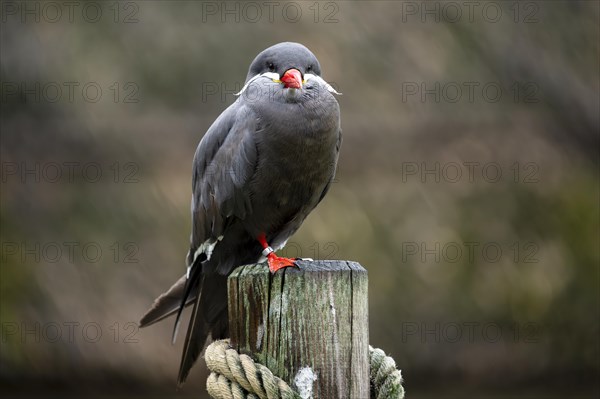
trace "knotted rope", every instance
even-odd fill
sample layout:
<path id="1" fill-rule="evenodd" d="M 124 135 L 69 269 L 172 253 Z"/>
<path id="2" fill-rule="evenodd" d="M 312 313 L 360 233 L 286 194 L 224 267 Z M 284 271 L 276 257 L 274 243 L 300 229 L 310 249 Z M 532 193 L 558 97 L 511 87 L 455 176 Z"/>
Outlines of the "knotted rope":
<path id="1" fill-rule="evenodd" d="M 222 340 L 214 342 L 206 348 L 205 357 L 207 366 L 211 372 L 207 381 L 207 391 L 215 399 L 304 399 L 284 381 L 276 376 L 266 367 L 253 361 L 249 356 L 239 353 L 229 345 L 229 340 Z M 404 399 L 404 390 L 402 386 L 401 371 L 397 369 L 394 360 L 386 355 L 382 350 L 369 346 L 371 394 L 371 399 Z"/>

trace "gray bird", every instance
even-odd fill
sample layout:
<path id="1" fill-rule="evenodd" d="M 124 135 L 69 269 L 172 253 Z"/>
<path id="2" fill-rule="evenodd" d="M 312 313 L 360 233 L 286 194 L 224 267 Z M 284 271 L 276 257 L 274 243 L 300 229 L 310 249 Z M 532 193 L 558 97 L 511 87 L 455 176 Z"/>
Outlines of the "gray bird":
<path id="1" fill-rule="evenodd" d="M 214 339 L 228 337 L 227 290 L 226 277 L 238 266 L 266 260 L 272 273 L 284 267 L 295 266 L 294 260 L 280 257 L 275 254 L 298 229 L 308 215 L 325 196 L 334 177 L 342 139 L 339 106 L 333 94 L 340 94 L 321 77 L 321 67 L 315 55 L 302 44 L 285 42 L 270 47 L 258 54 L 250 66 L 246 80 L 237 100 L 218 117 L 201 140 L 195 154 L 193 166 L 191 211 L 192 215 L 191 245 L 187 257 L 188 271 L 165 293 L 158 297 L 139 323 L 144 327 L 177 313 L 173 336 L 175 340 L 182 310 L 187 305 L 194 304 L 185 341 L 178 379 L 179 386 L 185 381 L 190 369 L 200 354 L 209 335 Z"/>

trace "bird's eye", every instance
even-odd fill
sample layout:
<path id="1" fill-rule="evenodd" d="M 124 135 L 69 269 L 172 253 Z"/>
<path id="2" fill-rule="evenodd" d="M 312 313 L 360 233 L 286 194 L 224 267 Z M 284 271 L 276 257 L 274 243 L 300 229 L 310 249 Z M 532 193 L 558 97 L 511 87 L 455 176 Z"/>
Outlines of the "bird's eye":
<path id="1" fill-rule="evenodd" d="M 306 70 L 306 72 L 311 72 L 313 68 L 313 66 L 311 65 L 309 65 Z"/>
<path id="2" fill-rule="evenodd" d="M 268 62 L 267 65 L 270 71 L 274 71 L 275 70 L 275 66 L 272 62 Z"/>

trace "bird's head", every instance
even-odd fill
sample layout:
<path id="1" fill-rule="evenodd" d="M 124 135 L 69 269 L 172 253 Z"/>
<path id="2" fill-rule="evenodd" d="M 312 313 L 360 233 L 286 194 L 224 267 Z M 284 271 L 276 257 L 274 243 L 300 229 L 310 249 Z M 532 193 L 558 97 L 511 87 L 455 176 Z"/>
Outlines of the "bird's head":
<path id="1" fill-rule="evenodd" d="M 321 68 L 319 62 L 313 53 L 307 48 L 299 43 L 283 42 L 270 47 L 258 54 L 250 66 L 246 82 L 258 75 L 267 74 L 275 81 L 282 84 L 284 88 L 301 89 L 305 81 L 305 75 L 309 74 L 321 76 Z"/>
<path id="2" fill-rule="evenodd" d="M 251 64 L 246 78 L 245 85 L 238 94 L 242 94 L 254 82 L 258 83 L 265 82 L 261 78 L 276 84 L 289 95 L 293 95 L 296 91 L 304 89 L 311 80 L 317 85 L 332 93 L 339 94 L 328 84 L 321 77 L 321 66 L 315 55 L 307 48 L 301 44 L 290 42 L 284 42 L 272 46 L 266 49 L 257 55 Z"/>

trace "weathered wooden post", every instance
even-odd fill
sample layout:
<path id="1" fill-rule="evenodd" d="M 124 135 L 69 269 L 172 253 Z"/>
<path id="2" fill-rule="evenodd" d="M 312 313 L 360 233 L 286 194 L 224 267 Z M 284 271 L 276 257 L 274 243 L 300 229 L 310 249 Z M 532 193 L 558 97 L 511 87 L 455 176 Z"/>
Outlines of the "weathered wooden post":
<path id="1" fill-rule="evenodd" d="M 299 268 L 286 268 L 272 275 L 265 264 L 242 266 L 232 273 L 228 281 L 229 313 L 231 345 L 239 351 L 250 355 L 292 386 L 305 398 L 323 399 L 346 398 L 369 398 L 368 311 L 368 279 L 366 270 L 358 263 L 343 261 L 298 261 Z"/>

